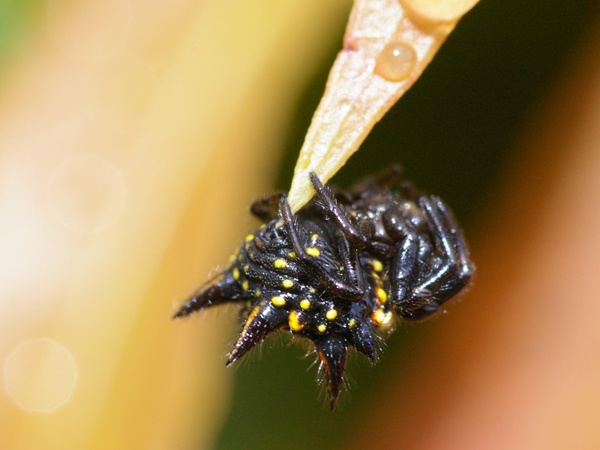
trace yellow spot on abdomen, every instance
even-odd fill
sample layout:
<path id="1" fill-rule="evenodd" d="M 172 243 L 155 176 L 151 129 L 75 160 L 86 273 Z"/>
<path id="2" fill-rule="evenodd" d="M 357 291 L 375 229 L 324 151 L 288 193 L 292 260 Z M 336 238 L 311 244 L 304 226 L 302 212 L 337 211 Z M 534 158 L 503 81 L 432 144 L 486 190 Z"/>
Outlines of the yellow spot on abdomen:
<path id="1" fill-rule="evenodd" d="M 349 328 L 353 328 L 356 324 L 356 319 L 353 318 L 348 321 L 348 326 Z"/>
<path id="2" fill-rule="evenodd" d="M 281 307 L 285 305 L 286 303 L 286 299 L 281 296 L 275 296 L 271 298 L 271 302 L 274 306 Z"/>
<path id="3" fill-rule="evenodd" d="M 245 238 L 245 242 L 249 242 L 251 241 L 256 237 L 253 234 L 248 234 Z"/>
<path id="4" fill-rule="evenodd" d="M 383 288 L 379 287 L 377 288 L 376 289 L 376 295 L 380 304 L 386 303 L 387 299 L 387 293 Z"/>
<path id="5" fill-rule="evenodd" d="M 371 262 L 371 264 L 373 268 L 374 271 L 379 273 L 383 271 L 383 265 L 381 261 L 374 259 Z"/>
<path id="6" fill-rule="evenodd" d="M 236 279 L 236 282 L 239 278 L 240 272 L 239 274 L 239 269 L 237 267 L 232 270 L 232 275 L 235 281 Z"/>
<path id="7" fill-rule="evenodd" d="M 371 315 L 373 322 L 377 325 L 382 326 L 386 325 L 390 323 L 392 317 L 392 313 L 388 311 L 388 312 L 383 311 L 383 309 L 378 309 Z"/>
<path id="8" fill-rule="evenodd" d="M 307 299 L 302 299 L 300 303 L 300 307 L 304 310 L 308 310 L 310 308 L 311 304 L 311 302 Z"/>
<path id="9" fill-rule="evenodd" d="M 277 259 L 276 259 L 273 264 L 275 268 L 280 269 L 287 267 L 288 264 L 286 260 L 281 258 Z"/>
<path id="10" fill-rule="evenodd" d="M 247 292 L 249 287 L 248 280 L 244 280 L 242 283 L 242 288 L 244 292 Z"/>
<path id="11" fill-rule="evenodd" d="M 320 251 L 318 248 L 314 247 L 306 247 L 305 250 L 307 254 L 313 257 L 319 257 L 320 255 Z"/>
<path id="12" fill-rule="evenodd" d="M 288 289 L 294 286 L 294 282 L 293 281 L 288 279 L 284 279 L 282 282 L 282 286 L 287 289 Z"/>
<path id="13" fill-rule="evenodd" d="M 320 333 L 324 333 L 327 329 L 327 326 L 324 324 L 319 324 L 317 328 Z"/>
<path id="14" fill-rule="evenodd" d="M 299 321 L 298 316 L 298 312 L 294 310 L 292 311 L 291 311 L 288 317 L 288 324 L 290 329 L 295 332 L 301 331 L 304 327 Z"/>
<path id="15" fill-rule="evenodd" d="M 331 309 L 327 311 L 325 315 L 328 320 L 333 320 L 337 317 L 338 313 L 335 309 Z"/>

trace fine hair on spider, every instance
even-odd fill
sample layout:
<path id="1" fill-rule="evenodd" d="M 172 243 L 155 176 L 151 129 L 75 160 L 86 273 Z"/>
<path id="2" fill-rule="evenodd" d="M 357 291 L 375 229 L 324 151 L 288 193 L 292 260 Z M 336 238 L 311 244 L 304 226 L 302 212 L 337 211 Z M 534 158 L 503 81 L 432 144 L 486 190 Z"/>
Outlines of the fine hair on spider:
<path id="1" fill-rule="evenodd" d="M 379 175 L 366 178 L 346 191 L 325 186 L 313 172 L 309 175 L 316 194 L 308 204 L 293 215 L 285 194 L 278 193 L 262 198 L 251 205 L 250 212 L 264 223 L 258 230 L 247 235 L 230 259 L 229 265 L 194 293 L 173 317 L 178 318 L 222 303 L 235 303 L 241 306 L 244 325 L 227 358 L 227 366 L 231 365 L 275 331 L 282 330 L 309 341 L 314 347 L 332 410 L 343 387 L 349 351 L 353 348 L 375 363 L 382 348 L 382 339 L 393 330 L 395 321 L 418 321 L 430 317 L 469 283 L 474 270 L 463 235 L 447 205 L 437 196 L 422 194 L 406 181 L 400 182 L 398 191 L 390 189 L 400 176 L 400 167 L 394 166 Z"/>

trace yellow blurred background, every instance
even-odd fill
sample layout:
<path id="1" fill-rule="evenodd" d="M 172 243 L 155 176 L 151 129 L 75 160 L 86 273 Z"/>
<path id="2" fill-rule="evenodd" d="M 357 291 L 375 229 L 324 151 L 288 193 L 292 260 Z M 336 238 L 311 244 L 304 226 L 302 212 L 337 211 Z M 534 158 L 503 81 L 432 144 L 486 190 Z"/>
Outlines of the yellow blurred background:
<path id="1" fill-rule="evenodd" d="M 327 25 L 331 18 L 347 15 L 348 2 L 204 1 L 147 2 L 50 0 L 35 6 L 3 1 L 4 13 L 26 17 L 5 41 L 17 40 L 3 72 L 0 136 L 1 162 L 0 231 L 2 304 L 0 354 L 4 364 L 0 448 L 21 449 L 62 448 L 204 448 L 224 418 L 233 372 L 224 370 L 224 342 L 233 335 L 227 313 L 179 323 L 169 320 L 178 303 L 205 279 L 212 267 L 224 262 L 242 232 L 255 225 L 246 212 L 246 204 L 269 190 L 278 161 L 277 149 L 288 125 L 286 114 L 313 65 L 321 41 L 335 39 Z"/>
<path id="2" fill-rule="evenodd" d="M 340 409 L 331 414 L 316 397 L 314 378 L 300 348 L 268 344 L 261 359 L 236 370 L 224 368 L 226 353 L 239 325 L 234 311 L 223 308 L 182 321 L 169 320 L 179 303 L 228 257 L 240 237 L 257 225 L 247 213 L 247 203 L 278 186 L 287 189 L 294 159 L 342 33 L 351 4 L 349 0 L 256 1 L 99 1 L 49 0 L 33 4 L 0 0 L 0 353 L 2 388 L 0 395 L 0 449 L 72 449 L 347 448 L 600 449 L 600 230 L 600 35 L 585 30 L 599 24 L 594 1 L 481 4 L 464 19 L 423 78 L 380 125 L 340 178 L 341 183 L 399 160 L 423 189 L 442 195 L 455 208 L 470 237 L 479 272 L 472 290 L 444 316 L 423 325 L 399 326 L 379 366 L 351 362 L 352 388 Z"/>

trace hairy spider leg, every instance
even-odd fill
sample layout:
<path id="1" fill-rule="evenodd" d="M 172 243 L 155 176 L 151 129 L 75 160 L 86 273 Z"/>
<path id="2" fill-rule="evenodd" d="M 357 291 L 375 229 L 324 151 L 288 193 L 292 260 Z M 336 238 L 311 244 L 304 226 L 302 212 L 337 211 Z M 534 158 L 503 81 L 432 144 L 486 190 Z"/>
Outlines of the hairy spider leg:
<path id="1" fill-rule="evenodd" d="M 442 295 L 449 297 L 454 295 L 465 286 L 469 282 L 472 272 L 472 268 L 468 262 L 466 248 L 463 238 L 456 226 L 454 220 L 448 210 L 446 209 L 442 200 L 435 196 L 431 196 L 430 199 L 424 198 L 421 206 L 430 217 L 437 230 L 436 234 L 444 248 L 448 260 L 446 264 L 447 269 L 440 268 L 438 273 L 441 275 L 447 272 L 447 276 L 434 276 L 430 278 L 431 281 L 423 285 L 423 289 L 428 289 L 442 290 Z"/>
<path id="2" fill-rule="evenodd" d="M 401 244 L 397 248 L 395 253 L 391 260 L 391 265 L 389 275 L 391 291 L 391 302 L 395 307 L 399 306 L 406 297 L 408 292 L 411 288 L 415 278 L 415 273 L 418 267 L 417 262 L 419 243 L 419 239 L 415 232 L 408 232 Z"/>
<path id="3" fill-rule="evenodd" d="M 464 287 L 470 279 L 473 268 L 468 264 L 466 249 L 462 236 L 456 227 L 453 219 L 441 200 L 434 196 L 428 197 L 421 197 L 418 203 L 427 216 L 427 221 L 436 242 L 442 252 L 440 256 L 443 260 L 442 264 L 409 292 L 405 301 L 400 301 L 400 314 L 407 319 L 421 319 L 436 313 L 442 305 Z M 437 256 L 432 253 L 431 257 Z"/>
<path id="4" fill-rule="evenodd" d="M 364 289 L 361 289 L 357 281 L 353 286 L 334 278 L 320 267 L 318 258 L 314 258 L 308 254 L 301 244 L 298 236 L 297 225 L 286 197 L 285 195 L 281 197 L 280 207 L 280 211 L 290 239 L 293 248 L 299 261 L 312 272 L 323 287 L 342 298 L 352 299 L 361 297 L 364 293 Z"/>
<path id="5" fill-rule="evenodd" d="M 283 194 L 284 193 L 279 192 L 266 196 L 253 202 L 250 207 L 250 212 L 257 218 L 265 223 L 277 218 L 277 213 L 274 208 L 274 207 L 278 205 Z"/>
<path id="6" fill-rule="evenodd" d="M 331 217 L 338 225 L 343 232 L 350 243 L 358 249 L 364 249 L 367 245 L 367 240 L 356 228 L 350 221 L 345 212 L 337 203 L 327 188 L 323 185 L 314 172 L 310 172 L 311 181 L 318 197 L 323 202 L 325 211 L 327 211 Z"/>
<path id="7" fill-rule="evenodd" d="M 391 302 L 396 311 L 406 298 L 415 281 L 418 268 L 418 261 L 424 256 L 421 250 L 423 249 L 423 240 L 417 230 L 411 226 L 396 212 L 385 212 L 382 216 L 383 226 L 386 232 L 394 242 L 398 242 L 398 245 L 394 246 L 390 259 L 390 264 L 389 275 L 391 295 Z"/>
<path id="8" fill-rule="evenodd" d="M 357 287 L 357 290 L 363 293 L 365 288 L 364 281 L 360 267 L 360 259 L 359 250 L 366 247 L 367 241 L 364 234 L 355 227 L 350 221 L 344 208 L 339 205 L 331 194 L 329 188 L 324 186 L 314 172 L 310 172 L 311 181 L 317 195 L 322 202 L 325 209 L 339 226 L 344 235 L 345 239 L 338 239 L 338 248 L 343 249 L 345 253 L 342 258 L 349 281 Z"/>
<path id="9" fill-rule="evenodd" d="M 365 198 L 375 192 L 379 192 L 387 189 L 395 183 L 399 179 L 402 174 L 402 169 L 400 165 L 394 164 L 389 168 L 376 175 L 363 178 L 353 185 L 349 190 L 349 192 L 354 199 Z"/>
<path id="10" fill-rule="evenodd" d="M 357 294 L 363 295 L 365 291 L 365 283 L 363 274 L 360 268 L 360 256 L 358 250 L 350 244 L 343 234 L 338 229 L 334 234 L 334 238 L 341 255 L 340 259 L 344 267 L 346 277 L 350 285 L 354 285 L 356 289 Z"/>
<path id="11" fill-rule="evenodd" d="M 435 196 L 431 196 L 435 201 L 437 207 L 445 221 L 453 236 L 458 255 L 458 259 L 460 267 L 461 275 L 465 277 L 463 281 L 464 283 L 459 289 L 465 286 L 470 280 L 474 268 L 469 258 L 469 254 L 463 237 L 457 225 L 452 213 L 447 208 L 443 201 L 439 198 Z"/>

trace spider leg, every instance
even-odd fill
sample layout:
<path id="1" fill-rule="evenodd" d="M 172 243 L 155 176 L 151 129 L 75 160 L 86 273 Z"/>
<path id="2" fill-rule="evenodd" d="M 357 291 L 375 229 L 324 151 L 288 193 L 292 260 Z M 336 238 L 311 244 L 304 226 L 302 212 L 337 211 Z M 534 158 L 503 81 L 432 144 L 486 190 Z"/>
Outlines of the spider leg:
<path id="1" fill-rule="evenodd" d="M 365 177 L 352 186 L 349 191 L 353 198 L 358 199 L 369 195 L 374 192 L 379 192 L 388 188 L 396 182 L 400 177 L 402 173 L 402 167 L 398 164 L 394 164 L 389 168 L 374 176 Z"/>
<path id="2" fill-rule="evenodd" d="M 317 256 L 310 256 L 301 244 L 293 214 L 284 194 L 280 201 L 280 212 L 288 233 L 288 235 L 297 258 L 310 270 L 321 283 L 325 287 L 343 298 L 352 299 L 360 297 L 364 294 L 364 288 L 357 282 L 353 285 L 349 285 L 333 277 L 322 269 Z"/>
<path id="3" fill-rule="evenodd" d="M 390 264 L 389 275 L 392 305 L 397 308 L 406 298 L 407 294 L 412 288 L 418 267 L 418 261 L 421 256 L 422 246 L 422 240 L 414 227 L 408 225 L 397 213 L 391 212 L 383 213 L 382 219 L 383 225 L 386 232 L 394 242 L 398 242 L 400 244 L 393 247 L 390 257 Z"/>
<path id="4" fill-rule="evenodd" d="M 424 288 L 433 288 L 438 290 L 442 287 L 444 293 L 450 297 L 466 286 L 471 277 L 473 269 L 469 261 L 468 252 L 462 235 L 458 228 L 452 215 L 441 200 L 435 196 L 431 196 L 431 201 L 425 197 L 422 197 L 420 203 L 434 227 L 436 231 L 436 235 L 440 237 L 440 242 L 446 255 L 447 261 L 430 280 L 422 284 Z M 449 273 L 445 278 L 442 273 Z"/>
<path id="5" fill-rule="evenodd" d="M 336 241 L 337 247 L 340 252 L 340 259 L 344 267 L 346 280 L 349 284 L 356 287 L 360 292 L 364 292 L 365 284 L 363 274 L 360 268 L 360 256 L 358 250 L 354 247 L 349 245 L 348 241 L 342 233 L 337 229 L 334 237 Z"/>
<path id="6" fill-rule="evenodd" d="M 264 197 L 253 202 L 250 207 L 250 212 L 256 217 L 265 223 L 277 218 L 277 214 L 274 208 L 279 202 L 283 193 L 279 192 Z"/>
<path id="7" fill-rule="evenodd" d="M 400 191 L 403 197 L 406 199 L 416 203 L 418 202 L 418 200 L 422 195 L 417 189 L 412 182 L 408 181 L 402 181 L 400 185 Z"/>
<path id="8" fill-rule="evenodd" d="M 350 221 L 345 212 L 339 205 L 326 187 L 323 185 L 314 172 L 310 172 L 310 178 L 317 195 L 323 203 L 325 209 L 343 232 L 346 237 L 351 244 L 359 249 L 364 249 L 367 245 L 367 240 Z"/>
<path id="9" fill-rule="evenodd" d="M 415 233 L 408 233 L 391 261 L 390 273 L 389 273 L 391 292 L 392 296 L 391 300 L 393 306 L 401 305 L 407 294 L 411 290 L 415 277 L 416 268 L 418 268 L 417 261 L 419 246 L 419 240 Z"/>
<path id="10" fill-rule="evenodd" d="M 418 281 L 406 293 L 404 301 L 400 300 L 398 307 L 399 312 L 405 319 L 421 319 L 435 313 L 447 301 L 468 284 L 472 274 L 473 268 L 469 262 L 467 248 L 451 214 L 440 199 L 434 196 L 419 198 L 419 205 L 427 217 L 427 222 L 434 240 L 434 246 L 429 255 L 429 261 L 434 262 L 436 266 L 433 271 L 421 277 L 417 274 Z M 421 246 L 426 245 L 425 241 Z"/>
<path id="11" fill-rule="evenodd" d="M 470 279 L 474 268 L 469 261 L 469 255 L 464 238 L 461 233 L 451 212 L 446 207 L 442 200 L 436 196 L 432 196 L 440 213 L 444 219 L 454 238 L 460 269 L 460 276 L 465 278 L 463 287 L 467 284 Z"/>

